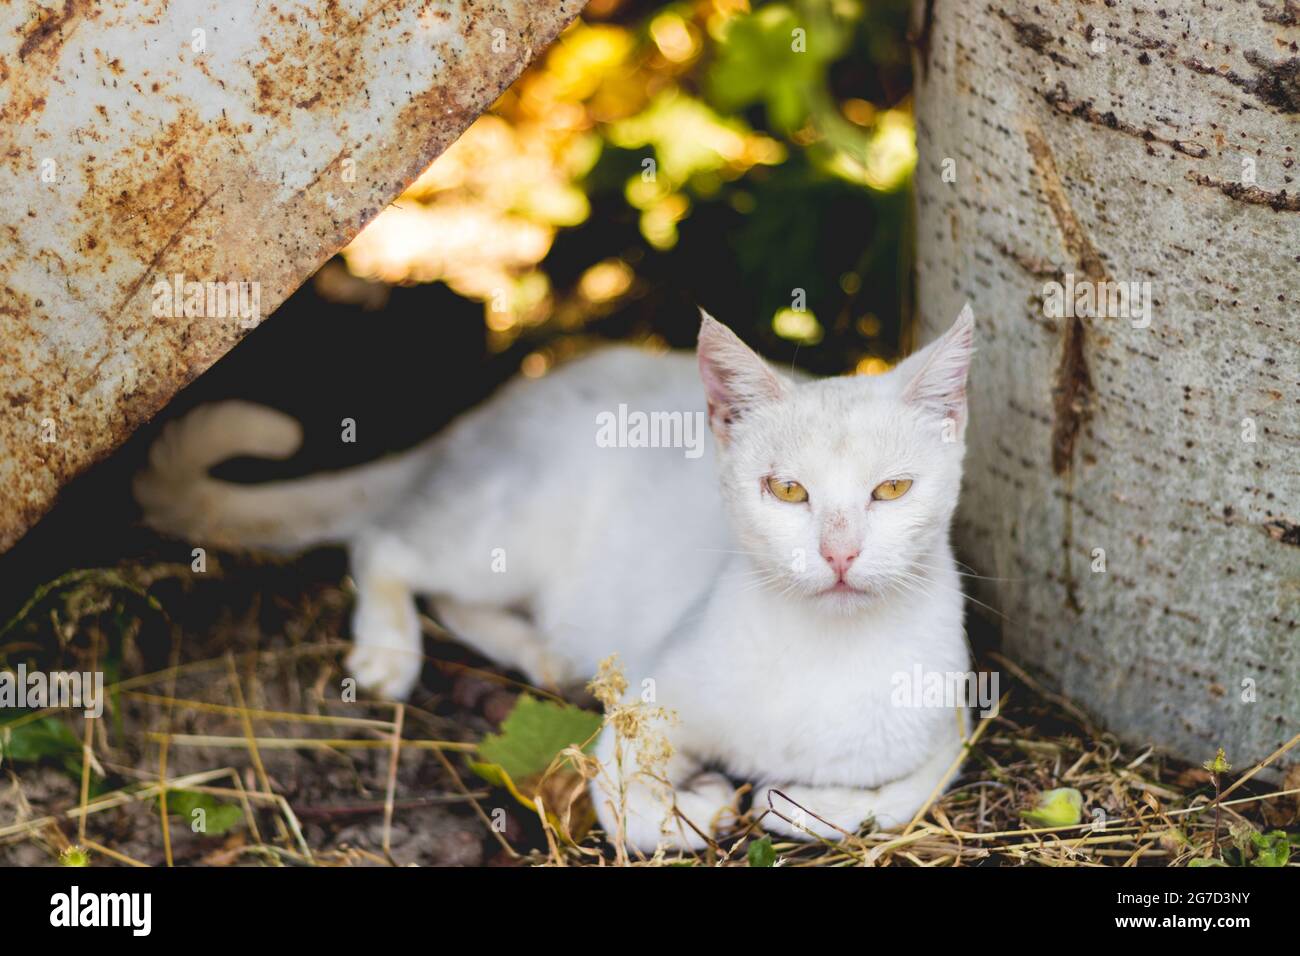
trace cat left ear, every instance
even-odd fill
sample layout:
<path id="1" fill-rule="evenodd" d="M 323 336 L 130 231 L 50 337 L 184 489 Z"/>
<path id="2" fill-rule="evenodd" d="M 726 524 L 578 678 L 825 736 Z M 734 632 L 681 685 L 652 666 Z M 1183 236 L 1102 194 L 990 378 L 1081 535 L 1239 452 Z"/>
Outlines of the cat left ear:
<path id="1" fill-rule="evenodd" d="M 780 399 L 786 393 L 786 384 L 770 367 L 733 332 L 701 309 L 701 324 L 697 350 L 700 373 L 707 399 L 710 426 L 720 443 L 726 444 L 731 425 L 755 406 Z"/>
<path id="2" fill-rule="evenodd" d="M 902 395 L 904 401 L 929 408 L 945 418 L 953 418 L 961 428 L 965 424 L 967 405 L 966 387 L 969 368 L 974 349 L 974 318 L 971 306 L 967 303 L 950 329 L 939 339 L 911 356 L 897 367 L 901 380 L 906 382 Z"/>

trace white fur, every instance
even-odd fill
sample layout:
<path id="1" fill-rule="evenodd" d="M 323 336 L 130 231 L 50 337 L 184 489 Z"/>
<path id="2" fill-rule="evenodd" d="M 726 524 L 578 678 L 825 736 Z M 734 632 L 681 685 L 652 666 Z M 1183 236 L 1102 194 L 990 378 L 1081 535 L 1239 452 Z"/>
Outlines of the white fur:
<path id="1" fill-rule="evenodd" d="M 349 667 L 362 682 L 391 697 L 406 697 L 418 679 L 422 657 L 414 594 L 426 594 L 452 631 L 540 683 L 556 686 L 592 675 L 601 658 L 618 653 L 635 698 L 648 686 L 680 722 L 666 729 L 676 751 L 667 768 L 678 810 L 702 831 L 728 821 L 737 801 L 726 775 L 756 784 L 755 805 L 770 830 L 834 838 L 871 820 L 896 827 L 917 811 L 960 751 L 964 713 L 893 706 L 891 678 L 897 673 L 968 671 L 960 585 L 947 537 L 960 486 L 972 318 L 968 308 L 943 338 L 887 374 L 796 383 L 772 370 L 722 325 L 704 317 L 697 365 L 686 355 L 655 356 L 623 346 L 582 358 L 537 381 L 518 380 L 414 452 L 355 472 L 262 488 L 228 486 L 202 475 L 217 454 L 248 447 L 283 451 L 289 442 L 257 439 L 259 427 L 285 428 L 262 412 L 250 413 L 244 443 L 230 437 L 236 413 L 229 409 L 212 437 L 187 418 L 139 481 L 148 521 L 171 532 L 222 529 L 226 541 L 251 527 L 249 545 L 297 547 L 314 540 L 340 540 L 349 546 L 359 591 Z M 698 848 L 704 840 L 674 814 L 665 791 L 627 769 L 622 799 L 609 789 L 615 741 L 607 729 L 595 750 L 609 771 L 592 792 L 607 833 L 623 822 L 628 843 L 649 851 L 662 842 Z M 595 440 L 597 417 L 622 403 L 641 411 L 706 412 L 717 441 L 700 459 L 673 448 L 603 448 Z M 780 501 L 764 487 L 768 476 L 798 482 L 809 491 L 804 503 Z M 876 485 L 902 477 L 914 484 L 897 500 L 873 500 Z M 822 550 L 854 557 L 841 588 Z M 202 514 L 183 514 L 199 500 Z"/>

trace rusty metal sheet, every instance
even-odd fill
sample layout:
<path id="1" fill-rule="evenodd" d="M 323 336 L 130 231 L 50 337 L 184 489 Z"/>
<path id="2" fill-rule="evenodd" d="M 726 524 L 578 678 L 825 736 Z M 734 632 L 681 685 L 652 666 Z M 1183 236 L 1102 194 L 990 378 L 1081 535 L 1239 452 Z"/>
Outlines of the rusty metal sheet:
<path id="1" fill-rule="evenodd" d="M 60 486 L 114 447 L 229 348 L 377 214 L 480 114 L 582 8 L 580 0 L 106 0 L 16 0 L 0 7 L 0 476 L 0 551 L 8 548 L 50 507 Z"/>

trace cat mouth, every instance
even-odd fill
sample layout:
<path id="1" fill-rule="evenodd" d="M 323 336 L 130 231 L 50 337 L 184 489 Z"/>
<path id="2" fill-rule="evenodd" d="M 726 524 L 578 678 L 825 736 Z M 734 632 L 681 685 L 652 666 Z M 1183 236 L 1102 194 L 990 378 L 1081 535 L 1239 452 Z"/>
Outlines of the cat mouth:
<path id="1" fill-rule="evenodd" d="M 842 580 L 840 580 L 830 587 L 824 589 L 818 593 L 822 595 L 862 595 L 866 593 L 863 590 L 855 587 Z"/>

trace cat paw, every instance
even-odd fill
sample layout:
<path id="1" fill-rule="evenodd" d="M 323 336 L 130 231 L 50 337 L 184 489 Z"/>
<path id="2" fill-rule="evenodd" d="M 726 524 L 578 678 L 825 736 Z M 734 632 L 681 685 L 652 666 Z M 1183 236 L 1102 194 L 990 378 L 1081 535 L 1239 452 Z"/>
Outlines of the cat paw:
<path id="1" fill-rule="evenodd" d="M 656 823 L 645 818 L 629 816 L 625 823 L 625 842 L 629 848 L 634 848 L 646 854 L 652 854 L 660 848 L 690 852 L 703 851 L 708 845 L 708 841 L 685 824 L 675 818 L 662 823 Z"/>
<path id="2" fill-rule="evenodd" d="M 675 791 L 677 811 L 690 822 L 689 824 L 674 815 L 672 824 L 678 824 L 698 841 L 697 849 L 706 843 L 691 826 L 715 837 L 720 831 L 728 829 L 735 818 L 735 789 L 725 775 L 715 772 L 704 772 L 692 778 L 687 785 Z"/>
<path id="3" fill-rule="evenodd" d="M 623 820 L 623 834 L 626 845 L 648 854 L 660 848 L 700 852 L 709 845 L 709 837 L 715 837 L 720 829 L 726 829 L 734 817 L 735 793 L 730 781 L 721 774 L 709 772 L 697 775 L 685 786 L 677 788 L 674 795 L 678 813 L 657 793 L 640 784 L 629 788 Z M 611 841 L 615 840 L 618 824 L 610 796 L 604 789 L 594 785 L 592 794 L 600 823 Z"/>
<path id="4" fill-rule="evenodd" d="M 375 694 L 391 700 L 404 700 L 408 698 L 418 682 L 423 662 L 421 655 L 403 649 L 373 644 L 360 644 L 353 647 L 346 660 L 347 670 L 362 687 Z"/>
<path id="5" fill-rule="evenodd" d="M 757 787 L 753 797 L 751 815 L 756 819 L 761 816 L 760 826 L 767 832 L 800 841 L 818 840 L 841 841 L 848 835 L 857 833 L 870 815 L 864 808 L 865 791 L 849 791 L 841 793 L 838 789 L 801 787 L 796 785 L 768 785 Z"/>

